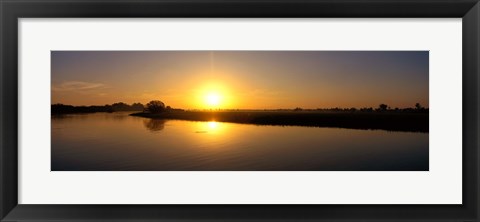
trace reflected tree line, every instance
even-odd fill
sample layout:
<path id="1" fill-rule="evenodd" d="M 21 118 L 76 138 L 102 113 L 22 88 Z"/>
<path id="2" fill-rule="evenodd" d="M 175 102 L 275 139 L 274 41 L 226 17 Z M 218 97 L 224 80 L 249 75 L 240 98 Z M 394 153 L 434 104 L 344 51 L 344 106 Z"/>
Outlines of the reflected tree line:
<path id="1" fill-rule="evenodd" d="M 147 129 L 151 132 L 158 132 L 164 129 L 165 127 L 165 123 L 168 121 L 164 119 L 144 119 L 143 122 L 144 125 L 146 129 Z"/>

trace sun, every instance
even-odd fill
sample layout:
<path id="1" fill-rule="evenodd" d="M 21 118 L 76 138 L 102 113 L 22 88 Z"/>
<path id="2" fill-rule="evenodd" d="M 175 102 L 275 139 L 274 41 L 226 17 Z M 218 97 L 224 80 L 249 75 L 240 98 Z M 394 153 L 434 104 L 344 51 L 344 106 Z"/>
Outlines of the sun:
<path id="1" fill-rule="evenodd" d="M 200 109 L 215 110 L 226 109 L 232 105 L 232 96 L 230 92 L 231 88 L 227 87 L 227 85 L 223 82 L 217 82 L 219 81 L 211 82 L 212 81 L 201 84 L 197 89 L 192 90 L 192 96 L 196 99 L 191 103 L 194 103 L 195 108 Z"/>
<path id="2" fill-rule="evenodd" d="M 205 100 L 206 104 L 211 107 L 215 107 L 220 105 L 221 99 L 220 95 L 217 93 L 210 93 L 206 95 Z"/>

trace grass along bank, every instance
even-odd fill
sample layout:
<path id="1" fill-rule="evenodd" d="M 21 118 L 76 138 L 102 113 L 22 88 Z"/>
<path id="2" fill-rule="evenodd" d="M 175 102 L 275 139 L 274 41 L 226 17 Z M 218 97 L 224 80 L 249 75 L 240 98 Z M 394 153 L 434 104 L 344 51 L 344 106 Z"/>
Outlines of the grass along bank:
<path id="1" fill-rule="evenodd" d="M 429 128 L 429 117 L 428 112 L 366 112 L 333 112 L 311 111 L 167 111 L 169 112 L 155 113 L 142 112 L 130 114 L 133 116 L 158 119 L 171 119 L 197 121 L 210 121 L 265 125 L 292 126 L 330 127 L 357 129 L 377 129 L 393 131 L 420 132 L 428 132 Z"/>

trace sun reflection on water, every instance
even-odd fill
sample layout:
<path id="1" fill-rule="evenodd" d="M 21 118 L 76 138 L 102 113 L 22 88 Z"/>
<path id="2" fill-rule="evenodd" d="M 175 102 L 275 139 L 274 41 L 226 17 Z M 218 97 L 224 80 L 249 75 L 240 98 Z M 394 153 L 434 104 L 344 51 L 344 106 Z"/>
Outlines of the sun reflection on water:
<path id="1" fill-rule="evenodd" d="M 214 121 L 210 121 L 209 123 L 208 121 L 208 127 L 212 130 L 213 130 L 217 129 L 218 125 L 218 123 Z"/>
<path id="2" fill-rule="evenodd" d="M 197 133 L 215 134 L 219 134 L 223 129 L 224 128 L 223 124 L 220 123 L 215 121 L 210 121 L 206 122 L 197 122 L 195 125 L 194 131 Z"/>

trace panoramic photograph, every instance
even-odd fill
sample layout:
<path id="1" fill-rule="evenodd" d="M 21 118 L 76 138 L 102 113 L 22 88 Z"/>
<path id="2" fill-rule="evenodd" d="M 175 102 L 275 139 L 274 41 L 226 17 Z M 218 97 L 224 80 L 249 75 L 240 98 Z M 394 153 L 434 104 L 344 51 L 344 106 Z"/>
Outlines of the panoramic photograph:
<path id="1" fill-rule="evenodd" d="M 429 51 L 51 51 L 51 171 L 429 171 Z"/>

